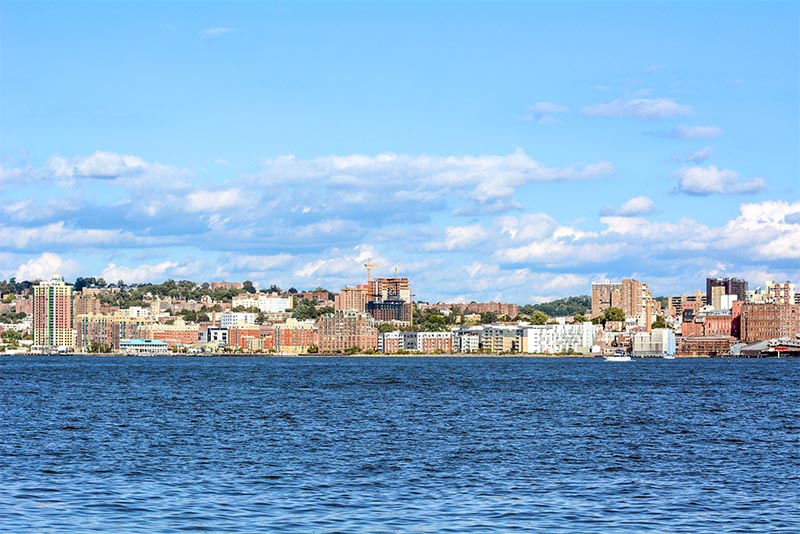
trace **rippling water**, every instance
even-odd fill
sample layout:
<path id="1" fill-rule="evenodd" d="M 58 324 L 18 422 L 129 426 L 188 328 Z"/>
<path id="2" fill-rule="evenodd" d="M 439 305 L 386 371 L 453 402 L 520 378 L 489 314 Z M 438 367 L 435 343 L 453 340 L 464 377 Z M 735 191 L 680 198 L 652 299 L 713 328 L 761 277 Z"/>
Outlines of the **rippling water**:
<path id="1" fill-rule="evenodd" d="M 7 532 L 468 532 L 800 532 L 800 360 L 659 360 L 612 363 L 594 359 L 212 358 L 0 357 L 0 531 Z"/>

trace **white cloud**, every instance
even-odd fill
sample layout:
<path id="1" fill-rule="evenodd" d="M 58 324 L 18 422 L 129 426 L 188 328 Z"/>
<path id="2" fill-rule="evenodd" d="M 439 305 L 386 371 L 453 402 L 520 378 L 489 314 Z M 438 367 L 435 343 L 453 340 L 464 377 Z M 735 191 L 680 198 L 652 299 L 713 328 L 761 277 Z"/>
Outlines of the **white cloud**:
<path id="1" fill-rule="evenodd" d="M 412 156 L 392 154 L 333 156 L 304 160 L 291 156 L 283 156 L 265 161 L 263 172 L 253 179 L 257 185 L 274 187 L 281 183 L 296 187 L 292 191 L 298 194 L 297 185 L 313 182 L 314 194 L 346 188 L 349 194 L 356 190 L 359 195 L 342 199 L 346 203 L 381 205 L 391 198 L 394 191 L 428 193 L 438 198 L 444 196 L 451 199 L 465 198 L 490 205 L 495 199 L 509 197 L 518 188 L 532 183 L 592 179 L 608 176 L 614 172 L 614 167 L 608 160 L 585 165 L 577 164 L 564 167 L 548 167 L 529 157 L 523 150 L 519 149 L 507 155 L 453 156 Z M 342 210 L 342 203 L 337 203 L 335 208 Z M 375 183 L 380 183 L 382 188 L 374 188 Z"/>
<path id="2" fill-rule="evenodd" d="M 677 137 L 684 139 L 712 139 L 717 138 L 722 134 L 722 130 L 718 127 L 706 126 L 696 126 L 683 125 L 675 127 L 671 132 L 671 135 Z"/>
<path id="3" fill-rule="evenodd" d="M 713 194 L 747 194 L 759 192 L 766 187 L 765 179 L 759 178 L 744 182 L 740 182 L 738 172 L 726 169 L 719 169 L 713 165 L 707 167 L 695 166 L 682 168 L 675 173 L 679 180 L 678 190 L 687 194 L 701 196 Z"/>
<path id="4" fill-rule="evenodd" d="M 369 245 L 360 244 L 348 251 L 332 250 L 325 254 L 325 258 L 308 262 L 295 271 L 295 277 L 310 280 L 318 280 L 322 283 L 332 280 L 339 280 L 346 284 L 348 279 L 350 284 L 361 283 L 357 280 L 366 280 L 366 269 L 363 265 L 368 262 L 378 265 L 372 270 L 372 276 L 376 274 L 375 268 L 380 267 L 386 268 L 388 261 L 380 255 Z M 363 278 L 358 276 L 363 272 Z"/>
<path id="5" fill-rule="evenodd" d="M 215 38 L 232 33 L 238 31 L 234 28 L 226 27 L 213 27 L 205 30 L 200 34 L 207 39 L 211 39 Z"/>
<path id="6" fill-rule="evenodd" d="M 655 204 L 648 196 L 638 196 L 630 199 L 624 203 L 618 208 L 610 208 L 602 211 L 606 214 L 624 216 L 631 216 L 642 215 L 652 213 L 655 209 Z"/>
<path id="7" fill-rule="evenodd" d="M 740 208 L 740 215 L 735 219 L 727 223 L 722 230 L 723 238 L 722 246 L 731 249 L 746 249 L 758 260 L 776 260 L 787 259 L 800 260 L 800 225 L 788 223 L 787 219 L 800 215 L 800 201 L 793 203 L 782 201 L 766 201 L 758 203 L 750 203 L 742 204 Z"/>
<path id="8" fill-rule="evenodd" d="M 655 119 L 691 115 L 694 110 L 691 106 L 678 104 L 675 100 L 665 98 L 635 98 L 631 99 L 618 99 L 609 103 L 586 106 L 582 109 L 584 114 L 590 116 L 620 116 L 644 119 Z"/>
<path id="9" fill-rule="evenodd" d="M 90 247 L 112 244 L 130 246 L 145 245 L 146 241 L 135 236 L 129 232 L 120 230 L 84 229 L 70 228 L 62 221 L 37 227 L 0 226 L 0 241 L 4 246 L 19 249 L 29 249 L 33 247 L 63 247 L 67 246 Z"/>
<path id="10" fill-rule="evenodd" d="M 76 275 L 80 271 L 80 266 L 77 261 L 69 259 L 64 259 L 58 255 L 50 252 L 46 252 L 37 257 L 31 259 L 20 265 L 15 274 L 16 279 L 19 281 L 27 280 L 29 281 L 49 279 L 55 275 L 63 276 L 67 277 Z"/>
<path id="11" fill-rule="evenodd" d="M 148 166 L 146 162 L 138 157 L 107 152 L 97 151 L 91 156 L 68 159 L 57 156 L 50 159 L 49 165 L 56 176 L 62 177 L 114 178 L 142 173 Z"/>
<path id="12" fill-rule="evenodd" d="M 426 250 L 453 250 L 466 249 L 477 245 L 488 238 L 490 234 L 485 228 L 478 224 L 463 226 L 449 226 L 444 229 L 444 240 L 431 242 L 426 245 Z"/>
<path id="13" fill-rule="evenodd" d="M 558 122 L 555 118 L 553 114 L 561 114 L 569 112 L 569 109 L 563 106 L 549 102 L 538 102 L 527 107 L 527 108 L 520 118 L 523 120 L 535 122 L 539 124 L 552 124 Z"/>
<path id="14" fill-rule="evenodd" d="M 198 191 L 188 194 L 186 208 L 187 212 L 208 212 L 219 211 L 239 207 L 246 202 L 246 198 L 239 189 L 233 188 L 229 189 L 216 191 Z"/>
<path id="15" fill-rule="evenodd" d="M 173 261 L 164 261 L 153 265 L 145 264 L 134 267 L 128 267 L 109 263 L 102 271 L 101 276 L 110 283 L 115 283 L 121 279 L 126 283 L 133 283 L 162 282 L 174 276 L 182 278 L 197 273 L 201 268 L 200 264 L 182 265 Z"/>

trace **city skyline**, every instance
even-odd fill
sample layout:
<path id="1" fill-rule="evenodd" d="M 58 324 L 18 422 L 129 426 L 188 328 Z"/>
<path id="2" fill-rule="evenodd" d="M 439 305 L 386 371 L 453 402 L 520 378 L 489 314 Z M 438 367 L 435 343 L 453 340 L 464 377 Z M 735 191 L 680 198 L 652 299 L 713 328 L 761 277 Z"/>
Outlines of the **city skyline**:
<path id="1" fill-rule="evenodd" d="M 262 4 L 164 3 L 50 4 L 0 3 L 0 195 L 0 279 L 93 276 L 134 283 L 181 279 L 252 280 L 261 286 L 341 288 L 361 280 L 366 261 L 377 264 L 374 276 L 397 274 L 414 279 L 414 290 L 431 301 L 541 302 L 585 293 L 592 281 L 629 278 L 648 280 L 653 295 L 674 295 L 700 288 L 706 277 L 738 277 L 759 285 L 766 279 L 800 281 L 800 41 L 798 5 L 790 3 L 627 4 L 539 3 L 360 3 Z"/>

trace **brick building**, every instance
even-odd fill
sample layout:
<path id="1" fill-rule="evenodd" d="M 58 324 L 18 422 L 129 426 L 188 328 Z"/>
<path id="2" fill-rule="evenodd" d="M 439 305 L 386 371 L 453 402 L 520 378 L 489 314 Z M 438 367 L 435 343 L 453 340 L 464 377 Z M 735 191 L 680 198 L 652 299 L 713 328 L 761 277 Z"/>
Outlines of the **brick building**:
<path id="1" fill-rule="evenodd" d="M 320 352 L 331 352 L 346 351 L 355 347 L 363 351 L 369 350 L 374 351 L 377 347 L 378 333 L 374 319 L 369 314 L 348 310 L 341 310 L 331 314 L 326 314 L 319 318 L 317 323 L 319 331 L 319 344 Z"/>
<path id="2" fill-rule="evenodd" d="M 749 343 L 757 341 L 783 337 L 794 337 L 800 334 L 800 305 L 792 304 L 784 304 L 767 303 L 763 304 L 745 304 L 741 306 L 741 340 Z"/>

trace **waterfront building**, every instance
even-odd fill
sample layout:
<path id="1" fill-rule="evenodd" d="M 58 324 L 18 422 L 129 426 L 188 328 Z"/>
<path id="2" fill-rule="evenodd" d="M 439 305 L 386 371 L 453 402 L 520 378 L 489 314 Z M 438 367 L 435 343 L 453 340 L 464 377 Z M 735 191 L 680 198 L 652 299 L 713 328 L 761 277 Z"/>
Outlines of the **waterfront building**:
<path id="1" fill-rule="evenodd" d="M 199 326 L 195 324 L 186 324 L 184 320 L 176 319 L 173 324 L 167 324 L 155 323 L 143 326 L 143 337 L 146 339 L 155 339 L 165 341 L 171 350 L 174 346 L 181 345 L 190 345 L 199 342 Z"/>
<path id="2" fill-rule="evenodd" d="M 676 353 L 676 339 L 674 333 L 671 329 L 654 329 L 649 332 L 641 332 L 633 334 L 632 345 L 632 351 L 633 355 L 643 357 L 673 355 Z"/>
<path id="3" fill-rule="evenodd" d="M 301 354 L 306 353 L 311 346 L 319 346 L 319 332 L 315 321 L 311 320 L 299 321 L 290 317 L 285 323 L 274 325 L 274 330 L 275 348 L 278 352 L 283 353 Z"/>
<path id="4" fill-rule="evenodd" d="M 228 327 L 214 326 L 209 326 L 199 333 L 199 341 L 203 343 L 209 343 L 216 344 L 219 346 L 224 346 L 228 344 Z"/>
<path id="5" fill-rule="evenodd" d="M 332 314 L 326 314 L 319 318 L 318 322 L 319 336 L 319 347 L 321 352 L 337 352 L 350 350 L 354 348 L 363 351 L 373 351 L 377 349 L 378 339 L 378 333 L 375 320 L 368 314 L 350 310 L 339 310 Z"/>
<path id="6" fill-rule="evenodd" d="M 43 281 L 33 287 L 33 342 L 35 346 L 55 348 L 60 347 L 73 348 L 75 344 L 75 332 L 73 318 L 72 286 L 65 284 L 62 278 L 56 276 L 48 281 Z"/>
<path id="7" fill-rule="evenodd" d="M 411 352 L 415 352 L 427 354 L 440 353 L 448 353 L 452 352 L 452 333 L 448 331 L 446 332 L 403 332 L 403 349 Z"/>
<path id="8" fill-rule="evenodd" d="M 525 348 L 523 345 L 524 329 L 519 326 L 493 324 L 491 325 L 485 325 L 481 333 L 480 342 L 482 351 L 494 353 L 524 352 Z"/>
<path id="9" fill-rule="evenodd" d="M 163 341 L 150 339 L 125 339 L 120 341 L 120 351 L 128 355 L 161 355 L 169 353 L 169 348 L 167 343 Z"/>
<path id="10" fill-rule="evenodd" d="M 461 328 L 453 330 L 452 334 L 453 338 L 453 348 L 454 352 L 465 353 L 472 353 L 480 351 L 480 345 L 481 335 L 483 331 L 483 326 L 462 326 Z"/>
<path id="11" fill-rule="evenodd" d="M 695 337 L 682 337 L 677 340 L 677 344 L 676 355 L 685 357 L 708 356 L 714 357 L 729 354 L 731 346 L 736 342 L 736 339 L 730 336 L 697 336 Z"/>
<path id="12" fill-rule="evenodd" d="M 243 324 L 239 324 L 228 326 L 227 345 L 230 347 L 242 349 L 253 350 L 251 342 L 253 340 L 257 340 L 261 338 L 261 329 L 258 325 L 241 323 Z"/>
<path id="13" fill-rule="evenodd" d="M 571 351 L 577 354 L 589 354 L 595 342 L 597 327 L 589 322 L 578 324 L 567 324 L 562 320 L 559 324 L 537 325 L 526 325 L 523 329 L 522 351 L 527 353 L 546 354 L 566 353 Z"/>
<path id="14" fill-rule="evenodd" d="M 82 314 L 77 317 L 76 346 L 79 350 L 87 351 L 96 346 L 103 346 L 115 350 L 121 350 L 121 340 L 142 337 L 146 326 L 153 323 L 149 317 L 131 317 L 118 312 L 112 315 L 102 314 Z"/>
<path id="15" fill-rule="evenodd" d="M 389 332 L 379 332 L 377 351 L 383 353 L 390 354 L 399 352 L 400 350 L 404 350 L 404 337 L 403 332 L 397 330 Z"/>
<path id="16" fill-rule="evenodd" d="M 741 305 L 741 340 L 748 343 L 763 340 L 786 337 L 793 338 L 800 334 L 800 305 L 767 303 L 763 304 L 748 304 Z"/>

